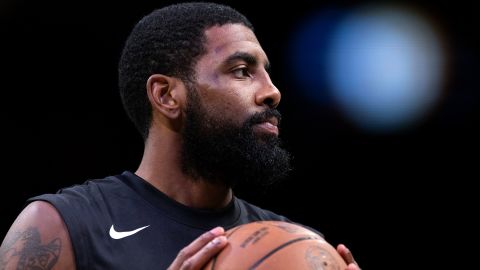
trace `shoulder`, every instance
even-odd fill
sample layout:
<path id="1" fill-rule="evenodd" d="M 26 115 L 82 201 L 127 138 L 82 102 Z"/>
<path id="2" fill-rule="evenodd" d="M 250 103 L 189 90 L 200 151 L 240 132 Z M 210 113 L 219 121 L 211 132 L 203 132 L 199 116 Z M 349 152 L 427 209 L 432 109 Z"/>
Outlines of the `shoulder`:
<path id="1" fill-rule="evenodd" d="M 46 269 L 75 269 L 74 257 L 70 239 L 65 224 L 57 210 L 50 203 L 42 201 L 34 201 L 26 206 L 14 222 L 2 243 L 0 250 L 0 269 L 31 269 L 43 267 Z"/>
<path id="2" fill-rule="evenodd" d="M 89 202 L 102 198 L 101 194 L 110 193 L 114 193 L 115 190 L 120 190 L 124 186 L 120 180 L 115 176 L 111 176 L 101 179 L 91 179 L 86 181 L 82 184 L 78 184 L 60 189 L 56 194 L 45 194 L 35 197 L 31 198 L 26 202 L 31 202 L 39 200 L 46 201 L 50 202 L 58 208 L 58 205 L 67 204 L 73 204 L 68 207 L 73 207 L 78 206 L 80 201 Z"/>
<path id="3" fill-rule="evenodd" d="M 86 181 L 82 184 L 70 186 L 62 189 L 58 191 L 58 194 L 74 194 L 95 193 L 101 190 L 109 189 L 113 190 L 118 189 L 124 186 L 122 181 L 119 178 L 119 176 L 107 176 L 109 177 L 94 179 L 90 179 Z"/>
<path id="4" fill-rule="evenodd" d="M 118 199 L 126 196 L 125 187 L 119 179 L 115 177 L 107 177 L 102 179 L 95 179 L 89 180 L 82 184 L 61 189 L 55 194 L 45 194 L 28 199 L 27 203 L 43 202 L 53 209 L 56 215 L 59 215 L 63 223 L 67 228 L 75 249 L 78 248 L 78 244 L 84 240 L 86 235 L 102 229 L 102 225 L 110 222 L 111 207 L 120 208 L 123 202 Z"/>

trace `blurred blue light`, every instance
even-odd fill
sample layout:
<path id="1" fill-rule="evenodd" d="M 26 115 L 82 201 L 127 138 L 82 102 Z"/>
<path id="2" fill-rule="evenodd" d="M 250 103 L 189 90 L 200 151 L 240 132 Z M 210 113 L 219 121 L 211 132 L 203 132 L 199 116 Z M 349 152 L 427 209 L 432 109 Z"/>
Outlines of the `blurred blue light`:
<path id="1" fill-rule="evenodd" d="M 289 54 L 290 58 L 289 71 L 300 93 L 318 103 L 323 103 L 331 101 L 330 94 L 327 88 L 326 73 L 327 75 L 326 56 L 325 52 L 329 46 L 329 41 L 336 27 L 344 13 L 335 9 L 322 9 L 322 11 L 307 17 L 299 26 L 290 40 L 292 41 Z"/>
<path id="2" fill-rule="evenodd" d="M 444 58 L 439 41 L 431 27 L 421 17 L 405 10 L 389 8 L 378 8 L 376 9 L 365 9 L 352 14 L 339 25 L 332 37 L 326 55 L 326 69 L 328 85 L 334 99 L 349 118 L 363 130 L 375 132 L 392 132 L 412 125 L 424 118 L 440 97 Z"/>

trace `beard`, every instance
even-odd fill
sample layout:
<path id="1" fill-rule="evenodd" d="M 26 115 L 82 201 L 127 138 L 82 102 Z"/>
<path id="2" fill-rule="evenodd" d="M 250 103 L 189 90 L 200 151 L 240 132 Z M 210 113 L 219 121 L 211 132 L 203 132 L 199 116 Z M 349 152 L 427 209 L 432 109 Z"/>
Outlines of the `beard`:
<path id="1" fill-rule="evenodd" d="M 255 124 L 261 123 L 272 117 L 276 117 L 280 121 L 280 113 L 274 109 L 268 109 L 263 112 L 254 114 L 240 126 L 234 124 L 232 120 L 227 119 L 221 114 L 216 114 L 209 111 L 203 105 L 194 86 L 189 86 L 187 104 L 185 112 L 186 118 L 185 126 L 182 132 L 183 145 L 181 158 L 183 172 L 191 177 L 196 181 L 200 180 L 216 184 L 221 184 L 232 187 L 239 183 L 245 182 L 267 186 L 286 176 L 291 169 L 289 153 L 281 147 L 281 141 L 277 136 L 266 134 L 255 134 L 253 128 Z"/>

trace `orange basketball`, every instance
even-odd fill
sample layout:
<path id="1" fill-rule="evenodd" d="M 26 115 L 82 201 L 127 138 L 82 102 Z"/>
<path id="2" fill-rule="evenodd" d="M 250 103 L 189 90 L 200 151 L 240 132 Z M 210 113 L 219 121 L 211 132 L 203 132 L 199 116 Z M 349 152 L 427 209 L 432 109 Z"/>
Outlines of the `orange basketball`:
<path id="1" fill-rule="evenodd" d="M 204 270 L 292 270 L 310 270 L 314 269 L 333 270 L 344 270 L 348 267 L 335 248 L 328 243 L 320 236 L 314 232 L 302 226 L 290 223 L 277 221 L 259 221 L 238 226 L 227 231 L 226 234 L 228 241 L 228 245 L 204 267 Z"/>

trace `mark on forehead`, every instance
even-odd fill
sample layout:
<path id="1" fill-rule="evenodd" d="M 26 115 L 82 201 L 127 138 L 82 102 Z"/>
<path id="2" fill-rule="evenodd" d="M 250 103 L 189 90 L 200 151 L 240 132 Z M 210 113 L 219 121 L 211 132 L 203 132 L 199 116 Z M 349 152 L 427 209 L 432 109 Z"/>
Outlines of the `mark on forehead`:
<path id="1" fill-rule="evenodd" d="M 213 82 L 218 83 L 219 79 L 219 73 L 218 75 L 215 71 L 214 73 L 211 73 L 209 77 L 210 77 L 210 80 L 215 81 Z"/>
<path id="2" fill-rule="evenodd" d="M 216 48 L 215 46 L 214 52 L 217 53 L 221 52 L 222 48 L 222 46 L 217 46 Z"/>

